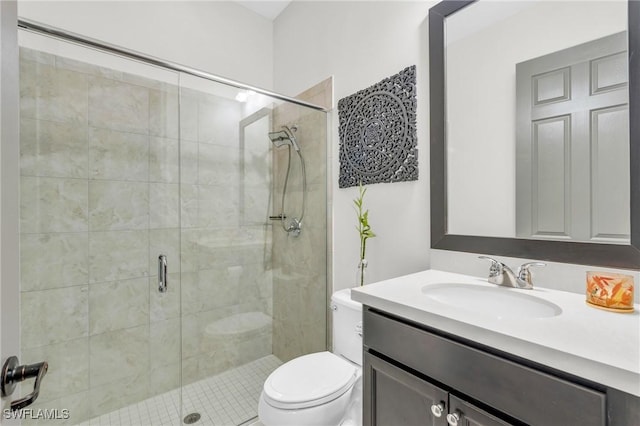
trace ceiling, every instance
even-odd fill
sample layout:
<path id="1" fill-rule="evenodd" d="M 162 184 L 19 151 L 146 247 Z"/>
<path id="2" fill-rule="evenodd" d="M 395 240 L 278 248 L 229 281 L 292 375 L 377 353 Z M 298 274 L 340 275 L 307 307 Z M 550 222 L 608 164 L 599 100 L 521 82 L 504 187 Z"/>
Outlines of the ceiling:
<path id="1" fill-rule="evenodd" d="M 289 4 L 291 0 L 244 0 L 236 0 L 237 3 L 273 21 Z"/>

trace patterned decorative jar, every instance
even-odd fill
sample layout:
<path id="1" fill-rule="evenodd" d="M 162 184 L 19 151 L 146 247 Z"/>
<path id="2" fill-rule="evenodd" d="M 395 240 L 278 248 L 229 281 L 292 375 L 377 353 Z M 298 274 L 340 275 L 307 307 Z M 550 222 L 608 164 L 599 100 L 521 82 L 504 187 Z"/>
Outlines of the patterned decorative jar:
<path id="1" fill-rule="evenodd" d="M 633 298 L 634 289 L 633 276 L 621 274 L 592 271 L 588 271 L 587 276 L 586 301 L 591 306 L 615 312 L 624 312 L 629 313 L 634 311 Z"/>

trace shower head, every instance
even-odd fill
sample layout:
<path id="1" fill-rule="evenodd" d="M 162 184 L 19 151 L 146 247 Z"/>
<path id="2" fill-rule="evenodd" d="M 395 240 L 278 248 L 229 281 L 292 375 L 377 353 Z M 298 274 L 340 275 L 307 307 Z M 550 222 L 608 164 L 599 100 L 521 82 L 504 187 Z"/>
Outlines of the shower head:
<path id="1" fill-rule="evenodd" d="M 283 130 L 269 133 L 269 138 L 276 148 L 287 145 L 291 146 L 299 153 L 300 149 L 292 132 L 287 126 L 283 126 Z"/>
<path id="2" fill-rule="evenodd" d="M 278 132 L 273 132 L 269 133 L 269 137 L 274 145 L 278 147 L 285 145 L 292 145 L 291 141 L 288 135 L 285 131 L 276 131 Z"/>

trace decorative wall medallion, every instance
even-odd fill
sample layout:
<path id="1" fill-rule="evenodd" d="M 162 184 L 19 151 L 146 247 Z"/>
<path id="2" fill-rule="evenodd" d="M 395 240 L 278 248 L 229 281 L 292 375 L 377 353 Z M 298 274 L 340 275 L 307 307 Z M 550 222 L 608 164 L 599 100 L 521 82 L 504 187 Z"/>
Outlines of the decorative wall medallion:
<path id="1" fill-rule="evenodd" d="M 339 181 L 339 188 L 376 183 L 418 180 L 418 172 L 416 121 L 416 66 L 410 66 L 399 73 L 387 78 L 372 86 L 340 100 L 338 104 L 340 146 L 339 151 L 340 170 Z"/>

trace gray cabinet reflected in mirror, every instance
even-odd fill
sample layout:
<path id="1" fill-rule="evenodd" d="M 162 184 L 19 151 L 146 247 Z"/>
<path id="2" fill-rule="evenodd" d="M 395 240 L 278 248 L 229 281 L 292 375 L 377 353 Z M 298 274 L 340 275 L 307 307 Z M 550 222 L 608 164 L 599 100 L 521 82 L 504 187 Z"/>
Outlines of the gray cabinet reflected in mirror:
<path id="1" fill-rule="evenodd" d="M 640 121 L 632 118 L 640 115 L 640 59 L 632 54 L 640 48 L 640 2 L 630 1 L 550 2 L 546 1 L 500 2 L 480 1 L 443 1 L 429 10 L 431 149 L 431 248 L 622 268 L 640 269 Z"/>

